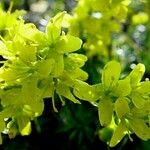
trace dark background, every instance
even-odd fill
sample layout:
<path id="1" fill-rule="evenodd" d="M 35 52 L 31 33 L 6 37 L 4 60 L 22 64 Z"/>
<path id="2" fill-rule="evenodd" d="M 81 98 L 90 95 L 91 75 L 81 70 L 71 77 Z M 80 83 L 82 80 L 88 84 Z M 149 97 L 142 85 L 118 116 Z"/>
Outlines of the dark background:
<path id="1" fill-rule="evenodd" d="M 45 99 L 45 107 L 44 111 L 42 115 L 32 122 L 32 133 L 28 136 L 23 137 L 19 135 L 13 139 L 9 139 L 7 135 L 3 134 L 3 145 L 0 146 L 0 150 L 41 150 L 45 149 L 74 150 L 94 150 L 98 149 L 107 150 L 150 150 L 150 141 L 143 141 L 138 138 L 134 135 L 131 135 L 133 141 L 131 142 L 128 137 L 125 137 L 117 146 L 113 148 L 109 148 L 106 143 L 102 141 L 99 137 L 99 130 L 101 129 L 98 118 L 97 109 L 93 106 L 87 102 L 82 102 L 83 105 L 74 104 L 66 100 L 66 105 L 62 107 L 59 101 L 56 104 L 59 111 L 58 113 L 55 113 L 52 108 L 51 99 Z M 150 35 L 150 28 L 149 30 L 150 23 L 144 24 L 135 25 L 131 24 L 130 20 L 133 15 L 141 11 L 145 11 L 145 5 L 139 0 L 133 0 L 133 2 L 129 9 L 133 10 L 130 12 L 126 22 L 122 26 L 122 32 L 112 35 L 115 37 L 114 40 L 120 48 L 126 47 L 123 52 L 123 55 L 116 55 L 116 59 L 123 63 L 124 67 L 123 71 L 126 74 L 131 70 L 130 65 L 140 62 L 144 63 L 147 69 L 144 77 L 150 77 Z M 65 10 L 70 13 L 77 3 L 73 0 L 49 0 L 45 1 L 31 0 L 14 0 L 13 10 L 18 9 L 24 9 L 28 12 L 25 17 L 26 22 L 33 22 L 39 29 L 43 31 L 45 26 L 45 20 L 55 15 L 57 12 Z M 105 63 L 104 59 L 99 60 L 97 56 L 95 56 L 88 60 L 83 69 L 89 73 L 89 78 L 87 82 L 94 84 L 100 81 L 100 75 L 98 71 L 99 68 L 102 69 Z M 9 6 L 9 0 L 0 0 L 4 5 L 4 9 L 7 10 Z M 119 38 L 123 33 L 130 39 L 127 41 L 120 41 Z M 140 31 L 139 28 L 140 25 L 146 28 L 144 31 Z M 42 3 L 43 7 L 43 10 L 40 9 Z M 134 37 L 135 34 L 138 34 L 139 36 Z M 142 51 L 137 51 L 140 49 Z"/>

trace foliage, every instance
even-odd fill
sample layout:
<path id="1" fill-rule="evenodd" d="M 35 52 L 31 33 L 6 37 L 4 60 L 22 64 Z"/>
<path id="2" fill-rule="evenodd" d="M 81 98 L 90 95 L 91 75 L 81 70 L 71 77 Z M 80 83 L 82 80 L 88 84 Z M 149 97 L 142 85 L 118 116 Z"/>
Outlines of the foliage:
<path id="1" fill-rule="evenodd" d="M 84 39 L 84 43 L 83 47 L 87 52 L 87 56 L 90 57 L 94 57 L 92 56 L 97 55 L 101 58 L 105 57 L 105 59 L 109 57 L 112 57 L 111 42 L 112 44 L 112 33 L 121 31 L 121 23 L 125 22 L 125 21 L 127 14 L 128 9 L 127 8 L 131 1 L 129 0 L 117 0 L 113 1 L 101 0 L 80 0 L 76 8 L 74 9 L 73 18 L 71 21 L 70 32 L 72 34 L 80 37 Z"/>
<path id="2" fill-rule="evenodd" d="M 1 121 L 2 119 L 1 127 L 1 131 L 3 131 L 5 127 L 4 118 L 11 118 L 6 121 L 8 133 L 12 138 L 18 131 L 15 131 L 15 133 L 11 133 L 11 128 L 14 128 L 14 124 L 16 124 L 16 130 L 18 130 L 22 135 L 26 135 L 30 133 L 30 120 L 42 114 L 44 107 L 43 98 L 52 97 L 53 106 L 55 111 L 58 111 L 55 107 L 54 98 L 55 91 L 60 97 L 63 103 L 62 97 L 65 97 L 76 103 L 80 102 L 72 95 L 71 90 L 76 80 L 84 80 L 87 78 L 87 74 L 79 68 L 85 64 L 86 57 L 80 54 L 70 53 L 80 48 L 82 43 L 80 39 L 76 37 L 72 36 L 61 31 L 63 24 L 65 24 L 65 16 L 68 15 L 64 12 L 59 14 L 49 21 L 45 33 L 40 32 L 33 24 L 29 23 L 25 24 L 23 20 L 19 17 L 14 18 L 13 13 L 11 17 L 10 12 L 4 13 L 5 20 L 9 19 L 10 23 L 14 23 L 11 25 L 3 24 L 1 30 L 4 31 L 3 37 L 1 37 L 2 41 L 0 43 L 0 53 L 4 60 L 0 62 L 2 65 L 0 69 L 1 95 Z"/>

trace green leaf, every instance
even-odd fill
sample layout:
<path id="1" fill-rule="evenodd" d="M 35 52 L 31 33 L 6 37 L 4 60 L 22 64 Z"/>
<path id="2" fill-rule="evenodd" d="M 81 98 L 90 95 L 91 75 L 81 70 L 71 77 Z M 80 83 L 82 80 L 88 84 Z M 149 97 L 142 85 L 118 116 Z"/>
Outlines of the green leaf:
<path id="1" fill-rule="evenodd" d="M 136 135 L 143 140 L 146 140 L 150 139 L 150 129 L 146 124 L 144 121 L 145 120 L 139 119 L 129 119 L 129 124 L 131 128 Z"/>
<path id="2" fill-rule="evenodd" d="M 119 63 L 115 61 L 111 61 L 107 63 L 104 68 L 102 74 L 102 84 L 104 84 L 105 88 L 105 90 L 107 90 L 112 87 L 116 84 L 119 78 L 121 70 L 121 67 Z"/>
<path id="3" fill-rule="evenodd" d="M 56 93 L 57 91 L 58 95 L 61 95 L 70 100 L 74 102 L 75 103 L 80 103 L 73 95 L 70 90 L 69 87 L 62 83 L 59 83 L 56 87 Z"/>
<path id="4" fill-rule="evenodd" d="M 118 117 L 121 118 L 125 115 L 130 112 L 130 109 L 128 103 L 129 100 L 125 97 L 120 97 L 116 100 L 115 105 L 115 110 L 117 114 Z"/>
<path id="5" fill-rule="evenodd" d="M 121 121 L 115 130 L 109 144 L 110 147 L 113 147 L 117 145 L 122 139 L 125 135 L 127 133 L 128 129 L 126 128 L 125 121 Z"/>
<path id="6" fill-rule="evenodd" d="M 98 106 L 98 111 L 100 124 L 103 126 L 107 126 L 111 123 L 113 112 L 113 104 L 110 98 L 106 97 L 102 99 L 101 99 Z"/>
<path id="7" fill-rule="evenodd" d="M 139 93 L 135 91 L 135 92 L 132 93 L 131 96 L 133 104 L 138 108 L 140 108 L 144 107 L 145 101 L 144 97 L 142 97 L 144 96 Z"/>
<path id="8" fill-rule="evenodd" d="M 57 44 L 57 48 L 55 48 L 59 50 L 56 50 L 59 52 L 57 53 L 62 53 L 73 52 L 79 49 L 80 49 L 82 43 L 81 39 L 80 39 L 77 37 L 75 37 L 71 35 L 62 35 L 59 42 Z"/>
<path id="9" fill-rule="evenodd" d="M 145 66 L 144 65 L 139 63 L 138 65 L 137 63 L 137 65 L 132 71 L 129 75 L 128 77 L 130 78 L 130 82 L 133 87 L 137 85 L 137 83 L 138 85 L 141 80 L 144 74 L 145 70 Z"/>
<path id="10" fill-rule="evenodd" d="M 129 78 L 127 79 L 121 80 L 120 79 L 116 85 L 116 88 L 114 88 L 113 94 L 119 97 L 124 96 L 126 96 L 130 94 L 131 90 L 130 82 Z"/>

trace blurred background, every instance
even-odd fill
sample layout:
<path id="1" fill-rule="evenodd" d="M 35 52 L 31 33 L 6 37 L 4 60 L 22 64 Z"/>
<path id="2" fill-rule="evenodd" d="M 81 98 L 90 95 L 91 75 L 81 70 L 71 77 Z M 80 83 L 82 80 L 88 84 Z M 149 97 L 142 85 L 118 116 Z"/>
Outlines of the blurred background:
<path id="1" fill-rule="evenodd" d="M 0 146 L 0 150 L 47 150 L 51 149 L 68 150 L 94 150 L 98 149 L 107 150 L 150 150 L 150 141 L 143 141 L 138 138 L 134 135 L 132 135 L 133 142 L 131 142 L 128 137 L 125 137 L 117 146 L 113 148 L 109 148 L 105 142 L 105 138 L 102 137 L 101 128 L 100 124 L 98 119 L 97 108 L 93 106 L 87 102 L 82 102 L 83 105 L 74 104 L 70 102 L 66 101 L 66 105 L 62 107 L 59 101 L 57 103 L 58 113 L 55 113 L 52 108 L 51 101 L 45 98 L 45 108 L 42 116 L 38 117 L 37 119 L 32 122 L 32 131 L 31 135 L 23 137 L 19 135 L 13 139 L 9 139 L 7 135 L 3 134 L 4 140 L 3 145 Z M 94 84 L 100 82 L 101 76 L 101 72 L 104 66 L 108 61 L 112 59 L 116 59 L 121 62 L 123 70 L 122 76 L 127 75 L 138 62 L 143 63 L 146 67 L 146 72 L 143 80 L 150 77 L 150 23 L 149 19 L 150 15 L 150 0 L 132 0 L 131 4 L 129 5 L 128 12 L 126 19 L 121 25 L 121 29 L 119 32 L 111 34 L 111 48 L 107 48 L 112 51 L 109 56 L 101 56 L 97 53 L 93 55 L 88 56 L 89 58 L 85 65 L 83 69 L 87 71 L 89 76 L 87 83 Z M 23 9 L 27 11 L 26 16 L 25 14 L 24 18 L 26 22 L 31 22 L 35 24 L 39 30 L 44 31 L 47 23 L 49 19 L 59 12 L 65 10 L 72 15 L 73 9 L 77 6 L 77 1 L 73 0 L 13 0 L 13 7 L 12 11 L 19 9 Z M 0 0 L 5 10 L 8 10 L 10 2 L 10 0 Z M 87 54 L 84 47 L 78 51 L 80 53 Z M 81 37 L 84 42 L 84 37 L 83 39 L 81 35 Z"/>

